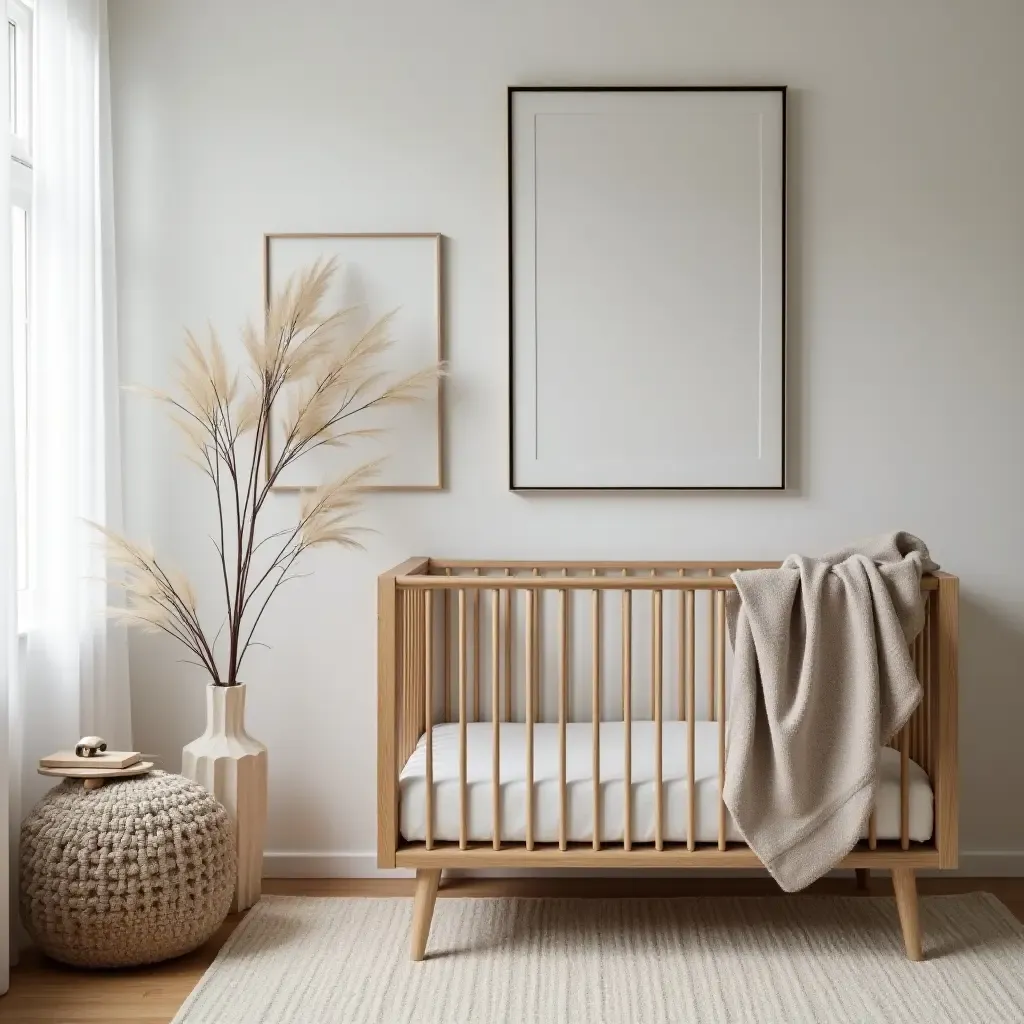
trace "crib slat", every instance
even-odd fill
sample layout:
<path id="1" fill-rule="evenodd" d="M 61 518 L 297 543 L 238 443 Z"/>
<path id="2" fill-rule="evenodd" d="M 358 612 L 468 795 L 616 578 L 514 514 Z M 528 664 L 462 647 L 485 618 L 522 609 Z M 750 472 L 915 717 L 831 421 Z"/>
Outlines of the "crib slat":
<path id="1" fill-rule="evenodd" d="M 492 592 L 491 615 L 491 666 L 492 742 L 492 842 L 493 850 L 501 850 L 500 790 L 500 736 L 499 713 L 500 665 L 500 641 L 499 591 Z"/>
<path id="2" fill-rule="evenodd" d="M 922 701 L 914 716 L 917 724 L 917 741 L 913 758 L 924 767 L 927 767 L 927 714 L 928 696 L 927 673 L 927 611 L 925 625 L 917 639 L 921 650 L 921 664 L 919 676 L 922 686 Z"/>
<path id="3" fill-rule="evenodd" d="M 424 720 L 426 765 L 425 816 L 425 845 L 428 850 L 433 849 L 433 761 L 432 728 L 433 668 L 433 592 L 427 590 L 425 594 L 424 609 Z"/>
<path id="4" fill-rule="evenodd" d="M 512 707 L 514 680 L 513 671 L 513 621 L 514 591 L 507 590 L 502 592 L 505 604 L 505 691 L 504 695 L 505 707 L 505 721 L 510 722 L 512 718 Z M 505 569 L 505 576 L 511 576 L 511 569 Z"/>
<path id="5" fill-rule="evenodd" d="M 909 728 L 905 725 L 901 730 L 899 736 L 900 766 L 900 843 L 903 850 L 909 849 Z"/>
<path id="6" fill-rule="evenodd" d="M 592 844 L 594 850 L 599 850 L 601 845 L 600 838 L 601 833 L 600 766 L 601 680 L 601 650 L 602 646 L 601 627 L 601 591 L 595 589 L 592 593 L 592 634 L 593 638 L 592 657 L 592 768 L 593 790 L 593 829 Z M 592 574 L 597 577 L 597 570 L 593 569 Z"/>
<path id="7" fill-rule="evenodd" d="M 662 850 L 664 841 L 663 818 L 663 748 L 662 709 L 662 670 L 663 592 L 657 589 L 653 594 L 652 644 L 653 648 L 652 667 L 653 703 L 655 728 L 655 846 L 658 851 Z"/>
<path id="8" fill-rule="evenodd" d="M 411 732 L 410 739 L 414 745 L 417 741 L 424 723 L 421 705 L 422 699 L 422 681 L 419 674 L 422 663 L 422 653 L 420 649 L 422 621 L 422 606 L 420 601 L 413 597 L 409 600 L 409 617 L 410 629 L 407 667 L 410 707 L 409 723 Z"/>
<path id="9" fill-rule="evenodd" d="M 652 615 L 651 646 L 650 681 L 650 712 L 653 718 L 655 698 L 655 690 L 654 667 L 656 658 L 654 628 L 655 591 L 651 591 L 651 611 Z M 651 569 L 649 574 L 652 579 L 657 577 L 657 569 Z"/>
<path id="10" fill-rule="evenodd" d="M 726 759 L 726 713 L 725 690 L 726 684 L 725 661 L 725 591 L 715 591 L 716 607 L 716 640 L 715 655 L 718 693 L 718 760 L 719 782 L 718 831 L 718 850 L 726 850 L 726 806 L 724 800 L 724 790 Z"/>
<path id="11" fill-rule="evenodd" d="M 458 592 L 458 703 L 459 725 L 459 849 L 466 849 L 468 838 L 467 815 L 467 735 L 466 731 L 467 707 L 466 591 L 462 588 Z"/>
<path id="12" fill-rule="evenodd" d="M 418 740 L 423 718 L 417 713 L 420 696 L 416 689 L 416 681 L 417 665 L 415 659 L 415 638 L 418 631 L 417 612 L 417 604 L 413 595 L 407 592 L 404 598 L 403 661 L 403 726 L 406 733 L 404 749 L 413 749 Z"/>
<path id="13" fill-rule="evenodd" d="M 406 663 L 409 627 L 409 593 L 396 588 L 395 598 L 397 603 L 395 629 L 396 653 L 395 666 L 397 689 L 396 695 L 398 706 L 394 709 L 397 716 L 397 743 L 395 751 L 395 768 L 399 773 L 403 767 L 402 754 L 408 756 L 406 710 L 407 699 L 406 690 L 408 669 Z"/>
<path id="14" fill-rule="evenodd" d="M 910 662 L 913 666 L 913 673 L 916 678 L 921 679 L 921 634 L 917 634 L 907 646 L 910 656 Z M 910 753 L 911 758 L 918 758 L 918 732 L 915 720 L 918 715 L 915 711 L 907 722 L 907 729 L 909 733 Z"/>
<path id="15" fill-rule="evenodd" d="M 623 589 L 622 596 L 622 697 L 624 734 L 623 847 L 628 852 L 631 848 L 631 724 L 631 671 L 632 651 L 631 647 L 632 631 L 632 590 Z"/>
<path id="16" fill-rule="evenodd" d="M 924 670 L 925 736 L 925 767 L 930 777 L 933 777 L 933 760 L 932 753 L 933 749 L 932 732 L 932 659 L 931 655 L 932 641 L 932 603 L 928 594 L 925 599 L 924 656 Z"/>
<path id="17" fill-rule="evenodd" d="M 451 591 L 446 589 L 443 593 L 443 656 L 444 678 L 444 706 L 445 722 L 449 723 L 452 719 L 451 708 L 451 681 L 452 677 L 451 668 Z M 445 576 L 452 576 L 452 569 L 445 569 Z"/>
<path id="18" fill-rule="evenodd" d="M 481 707 L 481 612 L 482 599 L 480 591 L 474 590 L 472 595 L 473 611 L 473 686 L 474 690 L 473 713 L 473 721 L 478 722 L 482 720 Z M 480 569 L 476 568 L 473 572 L 475 576 L 480 576 Z"/>
<path id="19" fill-rule="evenodd" d="M 409 749 L 410 723 L 418 732 L 421 722 L 411 723 L 413 673 L 412 662 L 412 639 L 414 631 L 413 604 L 412 593 L 404 592 L 401 603 L 402 625 L 402 656 L 401 661 L 402 683 L 402 713 L 400 726 L 403 733 L 401 746 L 405 749 Z"/>
<path id="20" fill-rule="evenodd" d="M 566 774 L 566 733 L 568 662 L 569 657 L 567 629 L 568 605 L 568 592 L 562 589 L 559 593 L 559 627 L 560 639 L 559 664 L 559 849 L 565 851 L 567 843 L 567 829 L 566 825 L 567 803 Z"/>
<path id="21" fill-rule="evenodd" d="M 571 638 L 573 634 L 573 609 L 575 591 L 566 588 L 563 592 L 566 596 L 565 630 L 569 639 L 567 647 L 567 673 L 566 708 L 565 712 L 567 722 L 572 721 L 572 705 L 573 693 L 572 674 L 570 665 L 572 656 L 572 647 Z M 565 567 L 562 572 L 563 577 L 568 578 L 569 570 Z"/>
<path id="22" fill-rule="evenodd" d="M 695 848 L 695 657 L 695 603 L 693 591 L 686 591 L 684 601 L 686 624 L 686 695 L 687 741 L 688 816 L 687 837 L 687 849 L 692 852 Z"/>
<path id="23" fill-rule="evenodd" d="M 525 594 L 526 644 L 525 660 L 526 664 L 526 679 L 525 683 L 526 701 L 526 849 L 531 852 L 534 847 L 534 727 L 535 666 L 536 621 L 534 602 L 536 592 L 532 589 L 527 589 Z"/>
<path id="24" fill-rule="evenodd" d="M 873 851 L 877 848 L 877 811 L 873 805 L 869 820 L 868 841 L 869 849 Z"/>
<path id="25" fill-rule="evenodd" d="M 625 693 L 623 690 L 623 708 L 622 712 L 623 720 L 625 720 L 625 705 L 624 707 L 625 699 Z M 628 571 L 625 567 L 621 571 L 621 576 L 625 579 L 628 575 Z"/>
<path id="26" fill-rule="evenodd" d="M 708 709 L 707 719 L 713 722 L 716 718 L 715 666 L 714 662 L 715 642 L 715 591 L 709 589 L 708 594 Z M 708 577 L 714 577 L 716 573 L 716 568 L 708 568 L 707 573 Z"/>
<path id="27" fill-rule="evenodd" d="M 926 601 L 926 609 L 925 624 L 921 633 L 922 655 L 922 671 L 921 680 L 923 689 L 920 713 L 920 731 L 921 737 L 920 764 L 930 776 L 931 768 L 931 692 L 930 668 L 931 660 L 930 652 L 931 642 L 930 615 L 928 611 L 928 602 Z"/>
<path id="28" fill-rule="evenodd" d="M 684 592 L 680 590 L 679 595 L 678 649 L 678 696 L 677 701 L 679 720 L 684 721 L 687 717 L 686 706 L 685 665 L 685 597 Z M 685 571 L 681 569 L 677 572 L 680 577 L 685 576 Z"/>
<path id="29" fill-rule="evenodd" d="M 532 617 L 530 628 L 534 633 L 534 715 L 539 721 L 544 722 L 544 688 L 541 677 L 544 667 L 544 660 L 541 656 L 543 618 L 541 613 L 544 606 L 544 590 L 534 590 L 534 613 Z M 534 574 L 537 578 L 542 573 L 539 567 L 534 566 Z"/>
<path id="30" fill-rule="evenodd" d="M 925 664 L 925 654 L 927 634 L 927 613 L 925 613 L 925 624 L 915 640 L 916 645 L 920 651 L 919 659 L 920 663 L 917 674 L 922 687 L 921 701 L 914 714 L 916 725 L 916 740 L 910 756 L 927 771 L 928 767 L 927 752 L 927 713 L 928 695 L 927 676 Z"/>

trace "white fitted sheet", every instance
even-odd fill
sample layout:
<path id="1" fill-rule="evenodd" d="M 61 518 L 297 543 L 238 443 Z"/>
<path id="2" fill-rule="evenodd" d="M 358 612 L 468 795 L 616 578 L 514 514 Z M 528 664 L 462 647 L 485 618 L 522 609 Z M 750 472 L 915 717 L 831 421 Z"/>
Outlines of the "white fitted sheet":
<path id="1" fill-rule="evenodd" d="M 567 837 L 572 843 L 593 841 L 592 723 L 567 724 Z M 433 727 L 434 840 L 454 841 L 459 839 L 459 725 L 446 724 Z M 510 842 L 525 842 L 525 724 L 500 724 L 500 839 Z M 557 723 L 539 723 L 534 726 L 534 839 L 541 843 L 557 842 L 559 829 L 559 747 Z M 468 838 L 472 841 L 492 840 L 492 726 L 489 722 L 467 724 L 467 800 Z M 664 722 L 663 756 L 664 838 L 674 843 L 688 840 L 687 729 L 686 722 Z M 633 842 L 653 842 L 655 829 L 654 770 L 654 722 L 642 721 L 632 723 L 631 790 L 631 835 Z M 695 723 L 695 842 L 715 842 L 718 838 L 718 724 L 703 721 Z M 620 722 L 603 722 L 600 727 L 601 841 L 620 843 L 623 837 L 624 725 Z M 407 841 L 425 840 L 425 736 L 421 738 L 400 775 L 400 831 Z M 877 838 L 898 840 L 900 831 L 900 756 L 895 750 L 883 748 L 877 811 Z M 929 780 L 919 765 L 910 761 L 909 830 L 912 841 L 929 841 L 933 826 L 933 799 Z M 727 839 L 742 841 L 728 812 Z"/>

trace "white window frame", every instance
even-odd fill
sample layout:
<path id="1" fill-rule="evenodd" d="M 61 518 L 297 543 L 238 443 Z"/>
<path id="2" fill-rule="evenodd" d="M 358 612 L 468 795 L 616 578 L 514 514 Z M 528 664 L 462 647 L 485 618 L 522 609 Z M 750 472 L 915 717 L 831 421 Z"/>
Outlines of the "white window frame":
<path id="1" fill-rule="evenodd" d="M 15 119 L 16 129 L 11 136 L 11 153 L 13 161 L 22 163 L 31 168 L 32 140 L 34 40 L 34 9 L 23 0 L 7 0 L 8 22 L 16 27 L 18 53 L 17 74 L 14 80 L 15 92 Z"/>
<path id="2" fill-rule="evenodd" d="M 24 578 L 19 579 L 18 602 L 18 633 L 27 633 L 31 619 L 33 597 L 30 550 L 32 475 L 28 429 L 28 411 L 34 401 L 31 368 L 31 324 L 28 319 L 31 302 L 32 276 L 33 160 L 34 6 L 25 0 L 7 0 L 8 30 L 14 25 L 17 60 L 12 63 L 10 84 L 13 89 L 14 124 L 10 141 L 11 158 L 10 171 L 11 206 L 25 211 L 26 243 L 25 278 L 27 295 L 24 352 L 19 353 L 15 386 L 21 392 L 16 397 L 16 411 L 24 413 L 20 430 L 16 426 L 17 456 L 22 493 L 17 496 L 21 525 L 17 538 L 19 567 L 25 566 Z"/>

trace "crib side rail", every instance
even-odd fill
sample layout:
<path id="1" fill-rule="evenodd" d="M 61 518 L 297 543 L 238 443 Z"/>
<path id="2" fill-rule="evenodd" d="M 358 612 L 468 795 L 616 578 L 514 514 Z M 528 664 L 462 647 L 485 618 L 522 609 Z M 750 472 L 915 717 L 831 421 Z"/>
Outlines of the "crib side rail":
<path id="1" fill-rule="evenodd" d="M 396 582 L 401 577 L 414 577 L 430 570 L 429 559 L 418 557 L 409 560 L 378 577 L 378 734 L 377 743 L 378 765 L 378 868 L 394 868 L 398 834 L 398 776 L 400 767 L 411 751 L 408 741 L 412 709 L 404 707 L 414 697 L 413 686 L 406 685 L 415 667 L 414 639 L 417 629 L 410 629 L 412 602 L 401 602 Z"/>
<path id="2" fill-rule="evenodd" d="M 709 567 L 707 576 L 680 576 L 655 575 L 656 570 L 665 568 L 660 564 L 646 576 L 622 573 L 619 577 L 608 575 L 593 578 L 586 576 L 520 576 L 463 575 L 409 574 L 397 577 L 396 583 L 404 589 L 426 591 L 482 591 L 486 590 L 549 591 L 571 590 L 696 591 L 725 591 L 737 589 L 731 578 L 715 573 L 715 567 Z M 921 582 L 921 591 L 926 592 L 939 590 L 939 577 L 925 575 Z"/>
<path id="3" fill-rule="evenodd" d="M 728 562 L 700 560 L 673 561 L 589 560 L 505 560 L 431 559 L 431 573 L 435 575 L 463 575 L 479 572 L 518 574 L 533 573 L 555 574 L 563 572 L 581 574 L 623 572 L 633 576 L 647 575 L 652 571 L 667 574 L 681 571 L 706 573 L 710 569 L 718 570 L 727 565 L 730 570 L 780 568 L 780 561 L 732 561 Z"/>
<path id="4" fill-rule="evenodd" d="M 934 689 L 931 699 L 931 738 L 935 755 L 930 770 L 935 800 L 935 837 L 940 869 L 958 867 L 958 671 L 959 623 L 959 578 L 947 573 L 935 573 L 938 589 L 930 598 L 930 618 L 932 625 L 928 635 L 928 661 Z"/>

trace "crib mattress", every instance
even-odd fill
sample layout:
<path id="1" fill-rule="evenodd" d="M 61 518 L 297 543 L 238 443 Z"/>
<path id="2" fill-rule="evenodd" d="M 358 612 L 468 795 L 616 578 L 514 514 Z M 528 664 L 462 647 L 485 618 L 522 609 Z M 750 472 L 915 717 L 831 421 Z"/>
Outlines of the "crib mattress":
<path id="1" fill-rule="evenodd" d="M 566 738 L 567 837 L 570 842 L 591 842 L 593 829 L 592 723 L 569 723 Z M 459 840 L 459 725 L 445 724 L 433 727 L 433 839 L 440 841 Z M 509 842 L 526 841 L 525 770 L 526 726 L 522 723 L 500 724 L 500 839 Z M 534 727 L 534 839 L 541 844 L 559 841 L 559 743 L 557 723 L 538 723 Z M 469 841 L 492 841 L 492 726 L 489 722 L 467 724 L 467 820 Z M 688 839 L 687 723 L 675 721 L 663 723 L 663 829 L 666 842 L 684 842 Z M 600 841 L 621 843 L 624 832 L 624 724 L 606 721 L 600 725 Z M 631 783 L 631 838 L 636 843 L 655 841 L 654 722 L 632 722 Z M 718 841 L 718 724 L 703 721 L 695 723 L 695 842 Z M 400 775 L 400 831 L 407 842 L 425 840 L 425 736 L 421 738 Z M 878 839 L 900 838 L 900 755 L 887 747 L 882 752 L 876 824 Z M 909 835 L 913 841 L 929 841 L 933 827 L 933 798 L 928 775 L 913 761 L 909 767 Z M 743 841 L 727 811 L 727 840 Z"/>

